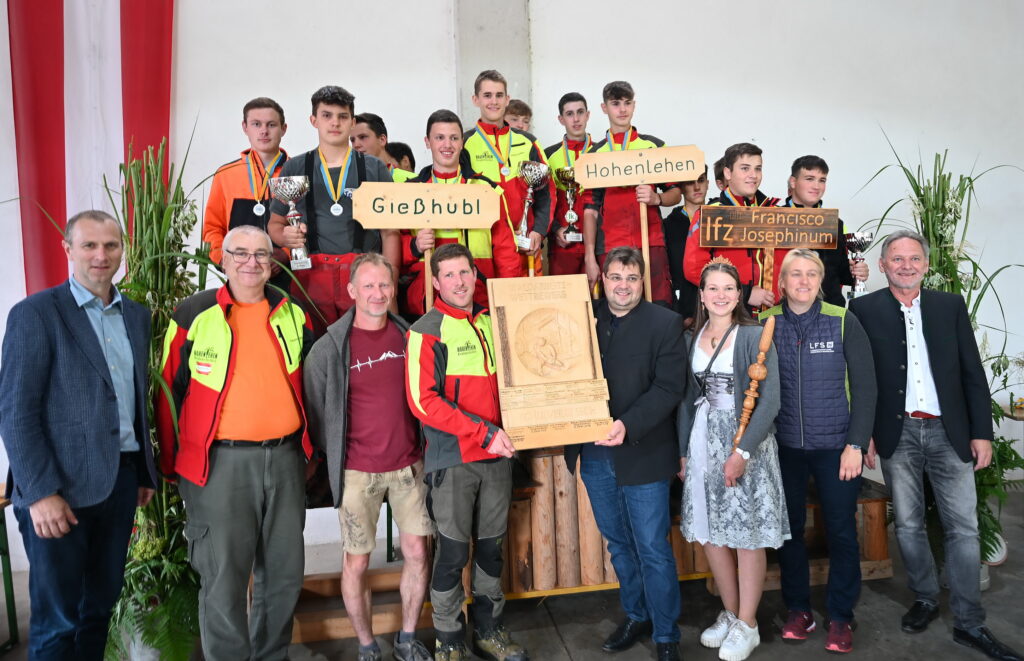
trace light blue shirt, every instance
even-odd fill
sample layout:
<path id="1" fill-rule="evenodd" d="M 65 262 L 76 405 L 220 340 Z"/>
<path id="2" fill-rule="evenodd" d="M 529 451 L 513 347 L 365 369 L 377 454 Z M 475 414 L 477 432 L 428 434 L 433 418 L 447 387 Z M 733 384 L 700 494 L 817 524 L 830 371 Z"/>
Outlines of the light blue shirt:
<path id="1" fill-rule="evenodd" d="M 135 400 L 133 352 L 124 323 L 121 294 L 113 285 L 113 300 L 105 307 L 102 300 L 84 287 L 72 275 L 70 279 L 70 289 L 79 307 L 84 309 L 95 333 L 105 358 L 117 399 L 119 418 L 120 452 L 132 452 L 140 450 L 134 427 Z"/>

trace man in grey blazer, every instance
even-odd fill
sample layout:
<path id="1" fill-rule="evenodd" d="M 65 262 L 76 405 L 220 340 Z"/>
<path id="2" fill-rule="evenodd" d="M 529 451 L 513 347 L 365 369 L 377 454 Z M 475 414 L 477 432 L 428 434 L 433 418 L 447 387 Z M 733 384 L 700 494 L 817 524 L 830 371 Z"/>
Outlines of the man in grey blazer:
<path id="1" fill-rule="evenodd" d="M 7 485 L 30 564 L 30 659 L 102 659 L 111 612 L 122 588 L 125 560 L 136 508 L 152 499 L 155 476 L 147 415 L 147 378 L 151 315 L 145 307 L 123 298 L 112 282 L 124 252 L 121 228 L 112 216 L 100 211 L 84 211 L 68 220 L 63 245 L 74 275 L 59 286 L 36 293 L 17 304 L 9 313 L 0 368 L 0 432 L 11 464 Z"/>

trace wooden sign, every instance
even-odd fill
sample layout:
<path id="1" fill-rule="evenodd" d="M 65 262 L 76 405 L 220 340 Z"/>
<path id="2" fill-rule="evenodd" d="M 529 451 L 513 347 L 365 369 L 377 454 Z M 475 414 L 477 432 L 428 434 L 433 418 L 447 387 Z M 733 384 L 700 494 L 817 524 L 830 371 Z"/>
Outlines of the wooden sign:
<path id="1" fill-rule="evenodd" d="M 366 229 L 408 229 L 421 228 L 444 229 L 489 229 L 500 217 L 500 204 L 499 193 L 489 185 L 475 184 L 454 184 L 363 182 L 353 193 L 353 215 Z"/>
<path id="2" fill-rule="evenodd" d="M 589 442 L 605 437 L 612 423 L 609 412 L 607 383 L 604 379 L 596 333 L 595 321 L 586 275 L 577 274 L 539 278 L 500 278 L 487 281 L 496 353 L 499 396 L 503 427 L 517 449 L 523 449 Z"/>
<path id="3" fill-rule="evenodd" d="M 574 177 L 579 184 L 587 189 L 689 181 L 697 180 L 705 171 L 704 153 L 694 145 L 618 151 L 582 153 L 574 165 Z"/>
<path id="4" fill-rule="evenodd" d="M 700 233 L 699 238 L 701 247 L 718 248 L 783 248 L 835 249 L 837 245 L 839 226 L 838 209 L 815 208 L 712 206 L 701 206 Z"/>

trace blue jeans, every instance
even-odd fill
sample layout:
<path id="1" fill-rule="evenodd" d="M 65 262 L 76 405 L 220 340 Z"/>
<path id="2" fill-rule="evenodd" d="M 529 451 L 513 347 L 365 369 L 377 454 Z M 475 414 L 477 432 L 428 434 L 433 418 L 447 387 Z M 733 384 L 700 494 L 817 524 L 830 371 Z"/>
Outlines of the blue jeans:
<path id="1" fill-rule="evenodd" d="M 669 480 L 633 486 L 618 486 L 612 461 L 588 459 L 584 455 L 580 464 L 580 474 L 587 491 L 599 530 L 607 541 L 612 563 L 620 585 L 620 602 L 629 619 L 640 622 L 651 620 L 653 624 L 653 641 L 658 642 L 679 642 L 680 634 L 676 623 L 680 612 L 680 594 L 675 562 L 668 536 L 670 528 L 669 507 Z"/>
<path id="2" fill-rule="evenodd" d="M 844 481 L 839 479 L 840 460 L 843 450 L 805 450 L 779 445 L 780 468 L 792 536 L 778 551 L 783 599 L 788 610 L 810 612 L 809 562 L 804 537 L 806 521 L 808 480 L 813 476 L 823 516 L 829 556 L 829 569 L 827 589 L 827 607 L 829 619 L 838 622 L 851 622 L 861 586 L 861 573 L 856 521 L 856 510 L 861 478 Z"/>
<path id="3" fill-rule="evenodd" d="M 37 537 L 28 508 L 14 508 L 30 565 L 29 588 L 31 607 L 29 642 L 29 660 L 34 661 L 102 660 L 107 638 L 110 616 L 122 588 L 125 562 L 138 496 L 137 468 L 133 462 L 122 462 L 112 493 L 106 500 L 88 507 L 73 508 L 79 523 L 61 538 L 47 539 Z"/>
<path id="4" fill-rule="evenodd" d="M 935 563 L 928 542 L 925 520 L 925 505 L 923 475 L 927 474 L 932 485 L 944 533 L 945 564 L 950 590 L 950 605 L 956 627 L 970 630 L 984 624 L 986 614 L 980 603 L 980 554 L 976 508 L 976 490 L 972 463 L 962 461 L 951 446 L 940 419 L 918 419 L 906 418 L 897 448 L 891 458 L 882 460 L 882 469 L 893 498 L 896 536 L 908 575 L 908 584 L 918 600 L 935 605 L 940 592 Z"/>

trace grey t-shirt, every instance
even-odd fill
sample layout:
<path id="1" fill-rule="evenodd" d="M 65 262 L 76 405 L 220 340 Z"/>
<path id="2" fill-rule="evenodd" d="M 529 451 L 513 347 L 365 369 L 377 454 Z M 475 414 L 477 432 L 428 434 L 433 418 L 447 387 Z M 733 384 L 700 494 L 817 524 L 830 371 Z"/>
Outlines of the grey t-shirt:
<path id="1" fill-rule="evenodd" d="M 352 199 L 343 195 L 339 201 L 343 209 L 341 216 L 334 216 L 330 211 L 334 201 L 322 174 L 319 158 L 314 149 L 314 165 L 311 180 L 315 202 L 315 217 L 318 245 L 315 251 L 311 245 L 311 252 L 341 255 L 356 252 L 352 211 Z M 392 182 L 392 176 L 383 162 L 371 155 L 364 155 L 366 181 Z M 281 170 L 281 176 L 305 176 L 306 152 L 288 160 Z M 379 230 L 364 230 L 362 252 L 380 252 L 382 247 Z M 342 188 L 357 188 L 360 183 L 358 175 L 357 158 L 354 154 Z M 306 205 L 308 194 L 295 204 L 305 223 L 311 222 Z M 288 205 L 275 199 L 271 205 L 271 212 L 285 216 L 288 211 Z M 336 182 L 342 167 L 331 167 L 330 172 L 331 180 Z"/>

